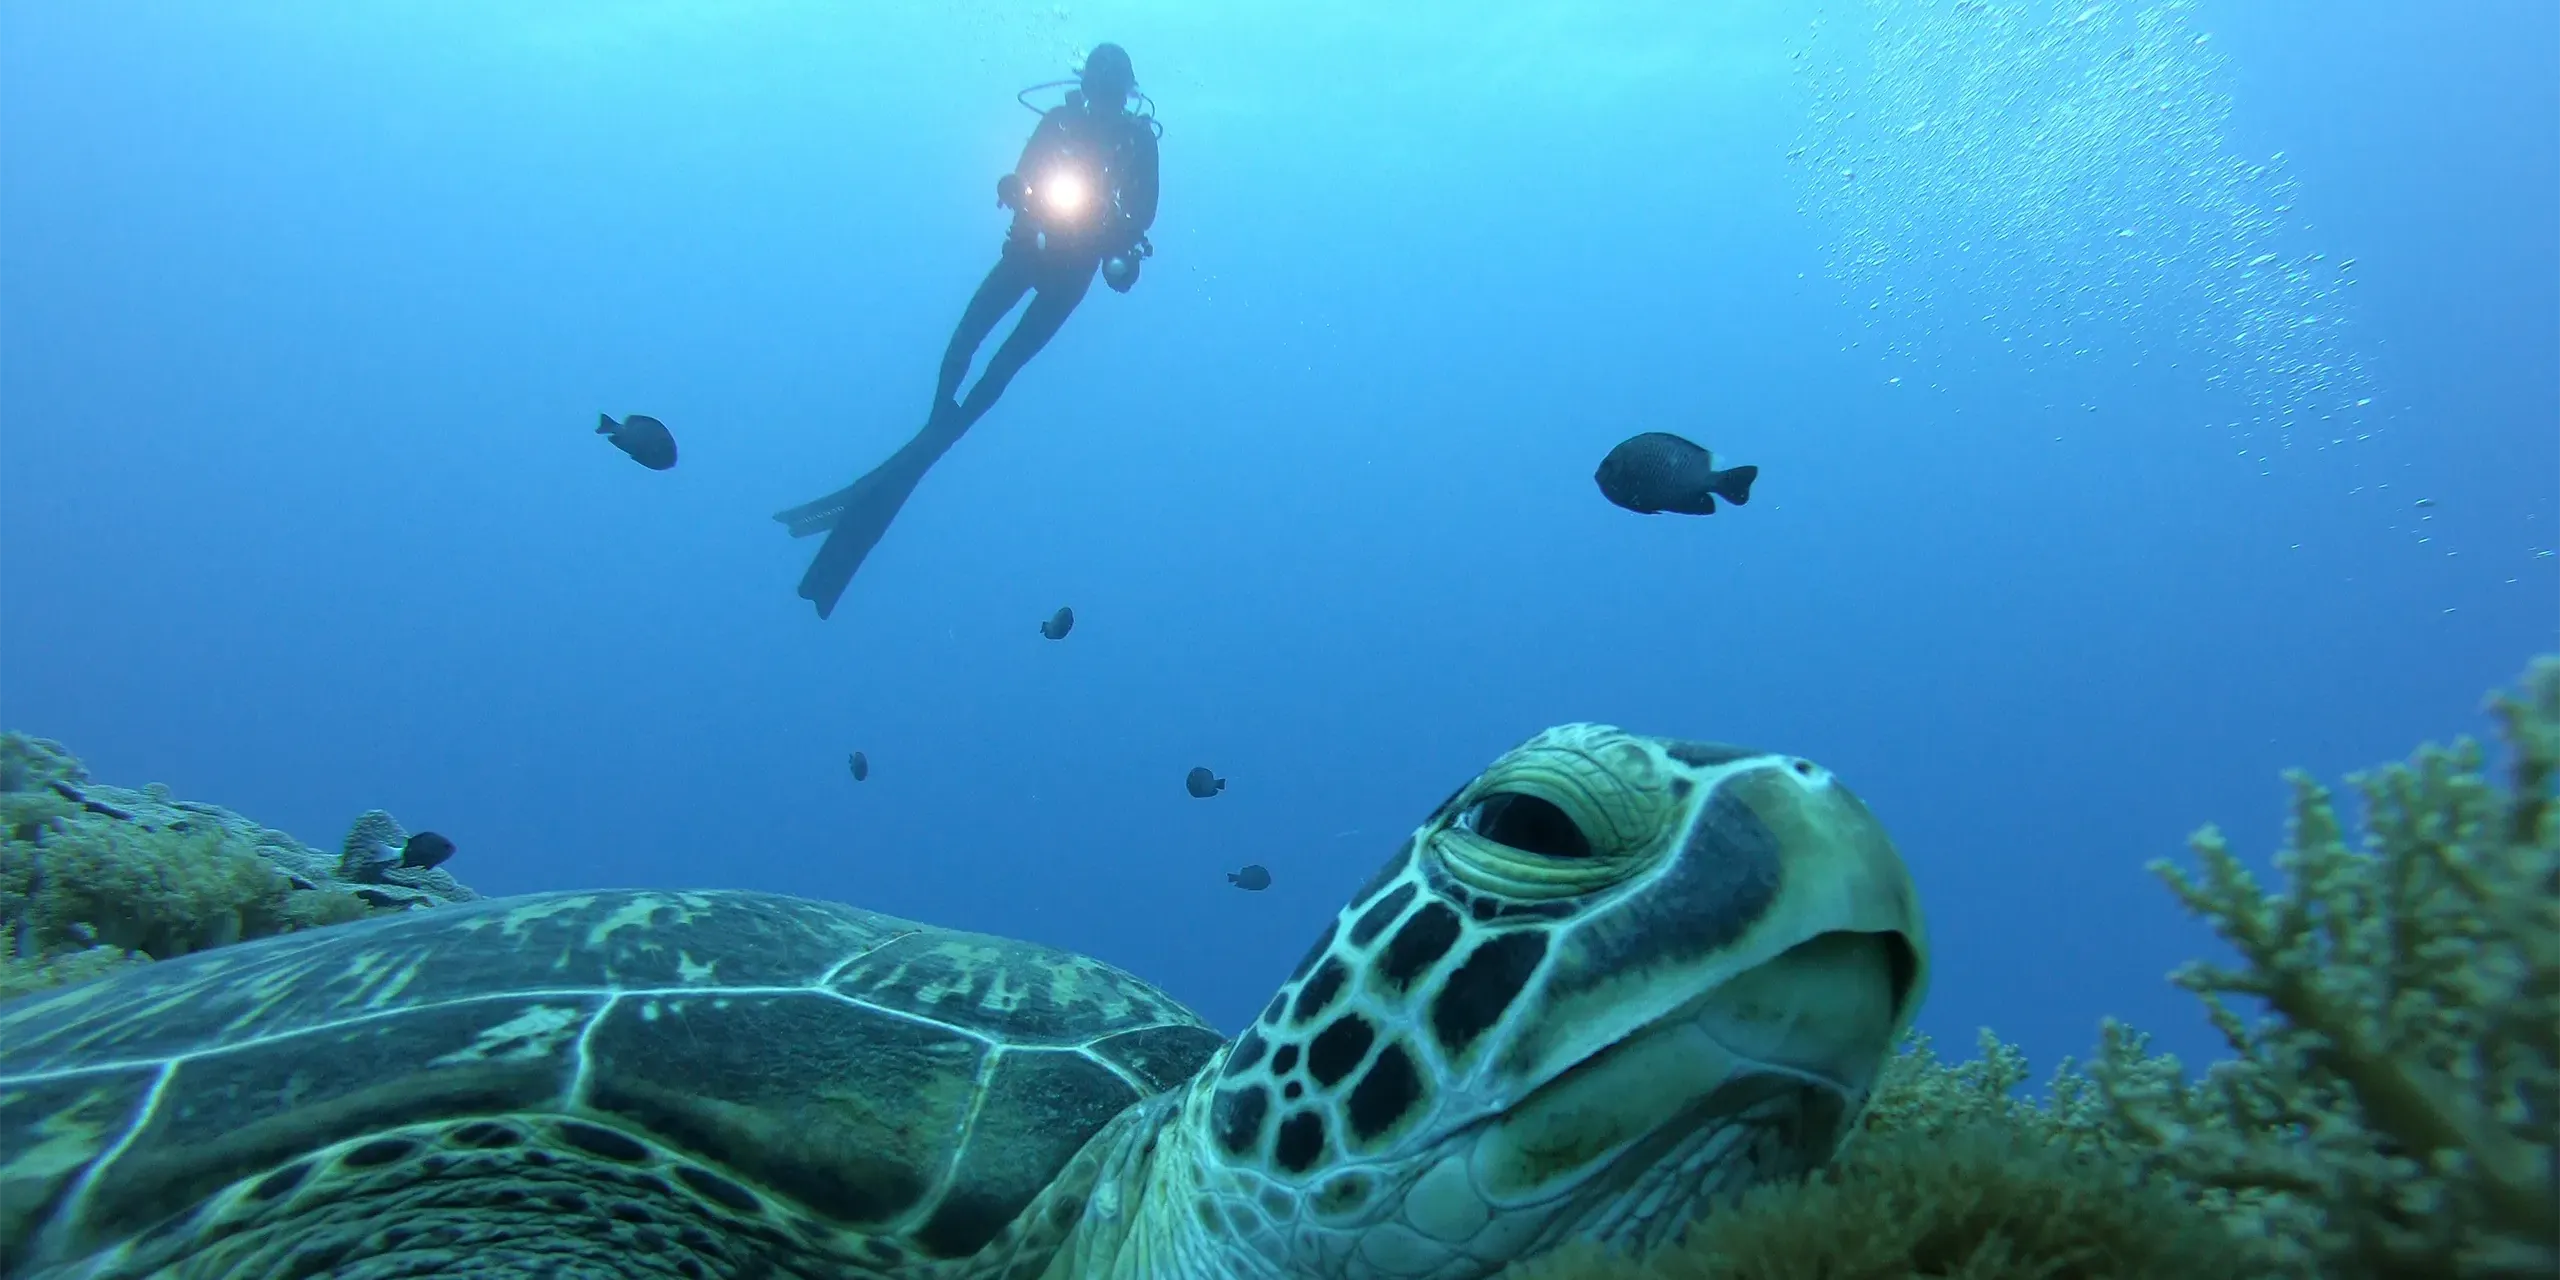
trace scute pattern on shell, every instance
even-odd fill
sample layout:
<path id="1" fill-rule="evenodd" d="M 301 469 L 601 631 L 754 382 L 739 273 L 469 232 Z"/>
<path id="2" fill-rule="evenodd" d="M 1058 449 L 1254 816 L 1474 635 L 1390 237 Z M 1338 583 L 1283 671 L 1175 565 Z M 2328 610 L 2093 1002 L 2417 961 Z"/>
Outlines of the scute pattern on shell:
<path id="1" fill-rule="evenodd" d="M 489 900 L 211 951 L 0 1008 L 0 1258 L 42 1266 L 136 1245 L 178 1204 L 229 1222 L 177 1230 L 242 1232 L 275 1215 L 248 1190 L 289 1176 L 301 1202 L 419 1160 L 498 1159 L 471 1135 L 494 1123 L 528 1136 L 504 1147 L 594 1165 L 663 1168 L 644 1182 L 685 1187 L 705 1211 L 756 1213 L 765 1233 L 826 1254 L 849 1275 L 889 1274 L 886 1257 L 963 1257 L 992 1241 L 1115 1114 L 1191 1076 L 1223 1039 L 1156 988 L 1101 962 L 1019 941 L 947 930 L 833 904 L 759 893 L 610 891 Z"/>

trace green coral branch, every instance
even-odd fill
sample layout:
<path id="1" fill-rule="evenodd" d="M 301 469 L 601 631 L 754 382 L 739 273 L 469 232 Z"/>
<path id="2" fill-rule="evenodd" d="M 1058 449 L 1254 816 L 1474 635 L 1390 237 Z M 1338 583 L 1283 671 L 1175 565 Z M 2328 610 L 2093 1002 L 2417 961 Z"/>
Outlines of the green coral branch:
<path id="1" fill-rule="evenodd" d="M 2351 848 L 2329 791 L 2295 774 L 2290 840 L 2274 861 L 2286 890 L 2265 891 L 2210 827 L 2194 837 L 2195 875 L 2162 861 L 2151 868 L 2239 954 L 2241 966 L 2187 965 L 2173 979 L 2199 995 L 2239 1060 L 2219 1066 L 2199 1085 L 2128 1074 L 2102 1059 L 2095 1077 L 2121 1125 L 2159 1147 L 2163 1161 L 2194 1183 L 2245 1193 L 2253 1210 L 2304 1241 L 2329 1275 L 2547 1275 L 2560 1268 L 2560 1200 L 2555 1200 L 2554 1157 L 2560 1133 L 2560 856 L 2551 791 L 2560 767 L 2560 660 L 2544 659 L 2530 669 L 2520 692 L 2491 705 L 2514 757 L 2504 790 L 2484 778 L 2477 743 L 2422 748 L 2410 761 L 2351 779 L 2364 803 L 2363 839 Z M 2223 997 L 2256 998 L 2275 1016 L 2252 1026 L 2224 1004 Z"/>
<path id="2" fill-rule="evenodd" d="M 1984 1029 L 1975 1059 L 1951 1064 L 1939 1058 L 1927 1036 L 1915 1035 L 1887 1062 L 1858 1132 L 1830 1165 L 1801 1181 L 1762 1185 L 1701 1219 L 1681 1240 L 1639 1257 L 1614 1256 L 1592 1246 L 1574 1246 L 1510 1268 L 1502 1280 L 1819 1280 L 1861 1277 L 1962 1277 L 1966 1280 L 2062 1280 L 2069 1277 L 2116 1277 L 2122 1280 L 2221 1280 L 2282 1274 L 2272 1248 L 2227 1230 L 2223 1204 L 2139 1160 L 2137 1138 L 2113 1126 L 2089 1078 L 2067 1060 L 2054 1072 L 2043 1105 L 2020 1094 L 2030 1074 L 2025 1054 Z M 2107 1049 L 2127 1071 L 2175 1074 L 2174 1060 L 2144 1056 L 2142 1036 L 2127 1032 Z"/>

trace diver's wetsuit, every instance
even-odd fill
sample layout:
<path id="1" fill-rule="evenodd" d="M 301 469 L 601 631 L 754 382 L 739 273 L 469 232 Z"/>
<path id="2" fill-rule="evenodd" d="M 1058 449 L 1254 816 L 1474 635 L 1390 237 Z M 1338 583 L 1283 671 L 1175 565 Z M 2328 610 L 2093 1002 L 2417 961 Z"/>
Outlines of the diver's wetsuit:
<path id="1" fill-rule="evenodd" d="M 844 490 L 777 515 L 795 537 L 829 533 L 799 586 L 799 595 L 814 602 L 822 619 L 828 617 L 855 572 L 931 465 L 992 407 L 1016 373 L 1053 337 L 1083 298 L 1105 256 L 1132 251 L 1154 220 L 1158 201 L 1158 148 L 1150 120 L 1123 110 L 1087 111 L 1079 99 L 1046 112 L 1028 141 L 1013 176 L 1032 185 L 1029 198 L 1017 202 L 1017 212 L 998 261 L 972 296 L 945 350 L 929 422 L 891 458 Z M 979 346 L 1026 292 L 1033 295 L 1016 326 L 987 362 L 965 399 L 954 400 Z M 1072 169 L 1088 187 L 1080 217 L 1043 213 L 1043 184 Z"/>

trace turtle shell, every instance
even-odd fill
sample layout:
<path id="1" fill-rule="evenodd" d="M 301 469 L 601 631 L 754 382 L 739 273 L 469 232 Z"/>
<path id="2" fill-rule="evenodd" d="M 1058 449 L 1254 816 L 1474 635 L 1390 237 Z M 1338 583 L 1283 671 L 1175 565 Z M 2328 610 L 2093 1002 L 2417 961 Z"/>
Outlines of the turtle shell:
<path id="1" fill-rule="evenodd" d="M 353 1258 L 466 1251 L 480 1274 L 512 1274 L 508 1232 L 540 1234 L 543 1257 L 617 1249 L 633 1275 L 895 1273 L 908 1263 L 973 1255 L 997 1238 L 1112 1117 L 1190 1077 L 1223 1043 L 1204 1021 L 1149 984 L 1096 960 L 1015 940 L 937 928 L 840 905 L 752 892 L 608 891 L 484 900 L 214 950 L 0 1006 L 0 1276 L 88 1260 L 82 1274 L 136 1274 L 176 1258 L 225 1259 L 220 1274 L 319 1275 Z M 637 1265 L 653 1251 L 700 1265 Z"/>

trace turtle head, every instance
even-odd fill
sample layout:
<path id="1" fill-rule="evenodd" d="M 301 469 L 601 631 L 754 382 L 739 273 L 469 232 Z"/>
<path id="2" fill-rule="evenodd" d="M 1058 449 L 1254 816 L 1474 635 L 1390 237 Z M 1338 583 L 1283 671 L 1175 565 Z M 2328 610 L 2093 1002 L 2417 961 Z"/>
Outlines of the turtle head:
<path id="1" fill-rule="evenodd" d="M 1849 1130 L 1926 989 L 1928 948 L 1912 884 L 1880 822 L 1830 772 L 1802 757 L 1635 735 L 1587 723 L 1554 728 L 1517 747 L 1443 803 L 1337 919 L 1195 1097 L 1205 1152 L 1230 1189 L 1231 1226 L 1277 1249 L 1309 1252 L 1310 1274 L 1374 1277 L 1483 1275 L 1572 1239 L 1633 1248 L 1665 1241 L 1721 1198 L 1824 1162 Z"/>

